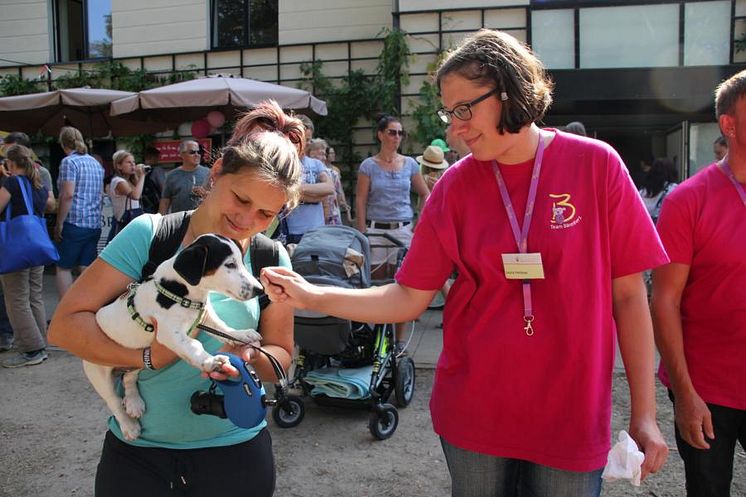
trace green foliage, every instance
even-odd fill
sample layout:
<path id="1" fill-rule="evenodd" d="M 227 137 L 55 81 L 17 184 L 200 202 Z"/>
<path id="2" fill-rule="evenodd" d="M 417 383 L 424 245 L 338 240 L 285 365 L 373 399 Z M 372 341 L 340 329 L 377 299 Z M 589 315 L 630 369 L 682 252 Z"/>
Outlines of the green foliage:
<path id="1" fill-rule="evenodd" d="M 734 41 L 734 46 L 736 53 L 744 51 L 746 51 L 746 33 L 742 34 L 739 38 Z"/>
<path id="2" fill-rule="evenodd" d="M 401 86 L 409 83 L 409 60 L 411 56 L 405 32 L 397 29 L 391 30 L 384 28 L 378 35 L 384 34 L 384 46 L 378 61 L 375 85 L 373 89 L 373 95 L 378 102 L 380 112 L 395 115 L 400 113 L 400 104 Z"/>
<path id="3" fill-rule="evenodd" d="M 0 78 L 0 96 L 10 96 L 31 94 L 42 92 L 46 89 L 44 81 L 27 80 L 17 75 L 6 75 Z"/>
<path id="4" fill-rule="evenodd" d="M 126 137 L 117 137 L 117 145 L 121 148 L 128 151 L 134 155 L 136 161 L 139 162 L 143 161 L 145 148 L 151 145 L 155 138 L 153 135 L 145 134 L 137 135 Z"/>
<path id="5" fill-rule="evenodd" d="M 442 58 L 442 54 L 440 54 L 433 63 L 428 65 L 428 74 L 431 76 L 425 80 L 420 88 L 420 101 L 415 107 L 412 113 L 412 117 L 416 123 L 414 131 L 410 135 L 415 141 L 424 146 L 428 145 L 433 139 L 439 138 L 444 139 L 446 127 L 437 114 L 438 110 L 441 106 L 439 91 L 432 77 Z"/>

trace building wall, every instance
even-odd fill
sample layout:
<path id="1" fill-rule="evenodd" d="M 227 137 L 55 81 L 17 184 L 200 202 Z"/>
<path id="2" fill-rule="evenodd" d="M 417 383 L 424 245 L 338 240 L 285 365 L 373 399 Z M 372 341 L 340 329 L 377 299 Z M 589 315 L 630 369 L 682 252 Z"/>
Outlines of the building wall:
<path id="1" fill-rule="evenodd" d="M 279 0 L 279 45 L 374 38 L 383 28 L 392 26 L 392 0 L 369 0 L 364 2 L 359 0 Z"/>
<path id="2" fill-rule="evenodd" d="M 192 52 L 207 50 L 209 46 L 209 11 L 208 2 L 201 0 L 112 0 L 113 52 L 114 58 L 132 57 L 150 55 Z"/>
<path id="3" fill-rule="evenodd" d="M 448 0 L 399 0 L 399 6 L 400 12 L 427 10 L 435 10 L 460 8 L 481 8 L 529 5 L 530 0 Z"/>
<path id="4" fill-rule="evenodd" d="M 50 59 L 50 34 L 48 16 L 48 0 L 0 0 L 0 57 L 8 60 L 0 60 L 0 67 L 15 66 L 26 64 L 43 64 Z"/>

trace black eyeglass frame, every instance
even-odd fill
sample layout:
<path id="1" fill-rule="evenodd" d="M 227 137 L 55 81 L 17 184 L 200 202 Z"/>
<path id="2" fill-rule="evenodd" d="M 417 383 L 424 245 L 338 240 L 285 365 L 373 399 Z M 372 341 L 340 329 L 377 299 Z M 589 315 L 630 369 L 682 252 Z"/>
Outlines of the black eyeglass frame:
<path id="1" fill-rule="evenodd" d="M 402 138 L 406 136 L 406 131 L 404 130 L 390 129 L 385 129 L 384 132 L 390 136 L 398 136 L 402 137 Z"/>
<path id="2" fill-rule="evenodd" d="M 180 153 L 182 153 L 190 155 L 197 155 L 201 152 L 198 150 L 184 150 L 184 151 Z"/>
<path id="3" fill-rule="evenodd" d="M 462 121 L 468 121 L 473 117 L 471 109 L 472 107 L 485 100 L 494 94 L 497 94 L 499 90 L 496 88 L 487 93 L 478 97 L 470 102 L 459 104 L 454 107 L 453 110 L 449 110 L 444 107 L 438 110 L 437 113 L 440 118 L 445 124 L 450 124 L 452 121 L 451 115 Z M 466 112 L 465 116 L 460 116 L 457 114 Z"/>

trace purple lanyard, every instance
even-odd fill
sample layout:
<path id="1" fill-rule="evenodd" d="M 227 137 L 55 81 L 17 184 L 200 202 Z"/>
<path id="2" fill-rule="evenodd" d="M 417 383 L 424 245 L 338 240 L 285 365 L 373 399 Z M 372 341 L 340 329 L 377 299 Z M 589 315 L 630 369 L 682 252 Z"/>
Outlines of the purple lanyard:
<path id="1" fill-rule="evenodd" d="M 741 199 L 746 207 L 746 192 L 743 187 L 738 181 L 729 166 L 725 159 L 719 164 L 724 174 L 728 177 L 735 187 Z"/>
<path id="2" fill-rule="evenodd" d="M 504 180 L 501 174 L 497 163 L 493 160 L 493 168 L 502 199 L 518 249 L 520 253 L 527 253 L 527 240 L 535 203 L 544 150 L 544 140 L 540 133 L 534 164 L 522 229 L 518 224 L 517 218 Z M 530 280 L 523 280 L 522 288 L 523 292 L 525 331 L 528 336 L 532 336 L 534 332 L 532 324 L 534 320 L 531 295 Z"/>

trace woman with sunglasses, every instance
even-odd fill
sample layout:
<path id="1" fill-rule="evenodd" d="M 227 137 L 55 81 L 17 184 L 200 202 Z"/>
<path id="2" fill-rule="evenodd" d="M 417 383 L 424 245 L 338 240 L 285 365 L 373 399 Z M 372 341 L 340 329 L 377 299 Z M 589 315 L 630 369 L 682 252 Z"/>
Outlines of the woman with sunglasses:
<path id="1" fill-rule="evenodd" d="M 411 190 L 418 194 L 422 206 L 429 195 L 429 191 L 417 163 L 413 158 L 401 155 L 398 151 L 405 134 L 398 118 L 388 115 L 384 115 L 378 119 L 376 127 L 376 137 L 380 144 L 379 152 L 361 163 L 357 178 L 355 203 L 357 229 L 363 233 L 376 234 L 387 234 L 400 241 L 405 247 L 409 247 L 412 237 L 412 223 L 414 216 L 414 210 L 411 204 Z M 379 280 L 391 278 L 396 267 L 398 250 L 388 248 L 394 245 L 383 237 L 371 237 L 371 261 L 372 277 Z M 404 350 L 406 323 L 396 323 L 396 344 L 397 354 Z"/>
<path id="2" fill-rule="evenodd" d="M 464 40 L 443 62 L 436 75 L 444 107 L 439 113 L 471 150 L 471 154 L 449 168 L 437 184 L 421 216 L 412 245 L 392 285 L 356 291 L 311 285 L 289 271 L 265 270 L 262 281 L 272 299 L 359 321 L 399 321 L 419 315 L 456 267 L 458 276 L 445 303 L 443 349 L 438 362 L 430 405 L 433 425 L 441 440 L 452 479 L 453 496 L 594 497 L 600 495 L 602 471 L 610 448 L 611 389 L 617 336 L 630 387 L 631 407 L 628 431 L 644 455 L 640 476 L 656 472 L 667 458 L 667 447 L 656 423 L 653 334 L 641 272 L 668 261 L 654 227 L 618 154 L 606 143 L 537 126 L 551 102 L 552 85 L 540 61 L 524 45 L 505 33 L 485 29 Z"/>

